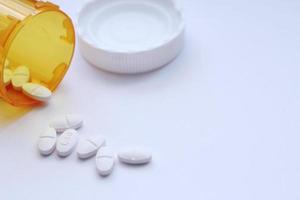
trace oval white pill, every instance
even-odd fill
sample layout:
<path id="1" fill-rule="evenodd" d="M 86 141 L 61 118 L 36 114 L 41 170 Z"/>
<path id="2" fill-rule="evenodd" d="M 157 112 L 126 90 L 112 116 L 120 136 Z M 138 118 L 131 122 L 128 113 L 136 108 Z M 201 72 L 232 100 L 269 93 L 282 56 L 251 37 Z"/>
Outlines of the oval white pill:
<path id="1" fill-rule="evenodd" d="M 78 134 L 76 130 L 72 129 L 67 129 L 66 131 L 62 133 L 62 135 L 58 138 L 57 142 L 57 146 L 56 147 L 58 155 L 62 157 L 65 157 L 71 154 L 75 147 L 77 143 L 78 138 Z"/>
<path id="2" fill-rule="evenodd" d="M 110 148 L 105 146 L 106 147 L 101 147 L 98 151 L 96 157 L 96 167 L 98 171 L 101 176 L 107 176 L 112 173 L 114 166 L 114 154 Z"/>
<path id="3" fill-rule="evenodd" d="M 13 73 L 10 69 L 6 68 L 7 69 L 4 69 L 3 79 L 4 83 L 5 86 L 9 85 L 11 82 L 11 78 L 12 80 Z"/>
<path id="4" fill-rule="evenodd" d="M 105 146 L 105 139 L 103 136 L 99 135 L 94 135 L 80 140 L 77 149 L 77 154 L 79 158 L 84 159 L 89 158 L 93 156 L 97 153 L 98 149 L 104 146 Z"/>
<path id="5" fill-rule="evenodd" d="M 50 128 L 51 127 L 55 128 L 57 132 L 63 132 L 68 129 L 78 129 L 82 126 L 83 122 L 83 119 L 81 115 L 69 114 L 67 115 L 55 118 L 50 124 Z"/>
<path id="6" fill-rule="evenodd" d="M 132 148 L 128 148 L 124 150 L 119 153 L 118 152 L 118 157 L 120 161 L 127 164 L 131 164 L 136 165 L 145 164 L 149 163 L 152 159 L 152 154 L 143 148 L 138 147 L 134 147 Z"/>
<path id="7" fill-rule="evenodd" d="M 22 85 L 23 93 L 27 96 L 28 96 L 33 99 L 40 101 L 47 101 L 51 98 L 52 94 L 52 93 L 49 89 L 42 85 L 35 83 L 26 83 Z"/>
<path id="8" fill-rule="evenodd" d="M 30 73 L 29 69 L 25 66 L 19 66 L 13 73 L 13 75 L 11 81 L 14 89 L 17 90 L 21 90 L 23 85 L 24 84 L 28 82 L 30 78 Z"/>
<path id="9" fill-rule="evenodd" d="M 55 149 L 57 135 L 55 129 L 49 127 L 48 129 L 39 136 L 38 145 L 39 152 L 43 155 L 50 155 Z"/>

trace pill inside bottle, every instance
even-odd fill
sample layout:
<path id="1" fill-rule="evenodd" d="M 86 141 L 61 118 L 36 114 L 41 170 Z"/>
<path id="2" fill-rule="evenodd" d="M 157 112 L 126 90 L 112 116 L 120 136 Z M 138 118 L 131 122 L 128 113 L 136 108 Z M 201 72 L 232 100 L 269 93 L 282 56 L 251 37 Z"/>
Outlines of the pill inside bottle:
<path id="1" fill-rule="evenodd" d="M 31 83 L 38 84 L 52 91 L 54 91 L 62 80 L 70 65 L 74 50 L 75 42 L 75 37 L 74 28 L 71 19 L 55 5 L 49 2 L 26 0 L 0 0 L 0 42 L 1 50 L 0 69 L 0 97 L 10 104 L 16 106 L 29 106 L 41 104 L 40 98 L 33 98 L 22 90 L 22 86 L 27 83 Z"/>

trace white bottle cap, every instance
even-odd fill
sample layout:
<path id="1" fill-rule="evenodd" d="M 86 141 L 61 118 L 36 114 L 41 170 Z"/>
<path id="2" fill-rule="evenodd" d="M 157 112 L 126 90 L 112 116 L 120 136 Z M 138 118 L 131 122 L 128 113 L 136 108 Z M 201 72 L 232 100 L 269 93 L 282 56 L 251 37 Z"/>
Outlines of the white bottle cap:
<path id="1" fill-rule="evenodd" d="M 94 0 L 84 5 L 79 14 L 78 23 L 79 44 L 81 49 L 81 52 L 88 62 L 104 70 L 117 73 L 138 73 L 150 71 L 161 67 L 167 64 L 175 58 L 179 53 L 183 46 L 184 29 L 185 27 L 181 11 L 178 2 L 173 0 Z"/>

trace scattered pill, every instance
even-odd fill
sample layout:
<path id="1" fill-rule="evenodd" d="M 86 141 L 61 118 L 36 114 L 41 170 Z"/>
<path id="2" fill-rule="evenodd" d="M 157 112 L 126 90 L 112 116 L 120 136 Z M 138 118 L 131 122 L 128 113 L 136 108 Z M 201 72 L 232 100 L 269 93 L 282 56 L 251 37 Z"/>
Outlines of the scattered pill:
<path id="1" fill-rule="evenodd" d="M 25 66 L 20 66 L 14 71 L 11 81 L 13 86 L 15 90 L 21 90 L 23 85 L 29 81 L 30 77 L 30 73 L 29 69 Z"/>
<path id="2" fill-rule="evenodd" d="M 128 164 L 136 165 L 145 164 L 149 163 L 151 161 L 152 157 L 151 153 L 150 153 L 142 148 L 136 147 L 132 148 L 129 148 L 118 153 L 118 157 L 121 162 Z"/>
<path id="3" fill-rule="evenodd" d="M 78 134 L 76 130 L 72 129 L 67 129 L 67 130 L 63 132 L 61 136 L 58 138 L 57 143 L 57 147 L 56 147 L 58 155 L 62 157 L 65 157 L 71 154 L 75 147 L 77 143 L 78 138 Z"/>
<path id="4" fill-rule="evenodd" d="M 48 128 L 47 130 L 40 135 L 38 142 L 38 147 L 39 151 L 41 154 L 46 156 L 49 155 L 55 150 L 56 140 L 57 135 L 55 129 L 53 128 Z"/>
<path id="5" fill-rule="evenodd" d="M 45 156 L 50 155 L 56 148 L 57 154 L 61 157 L 66 157 L 70 155 L 76 147 L 79 137 L 78 132 L 74 129 L 66 129 L 57 140 L 57 130 L 61 131 L 68 127 L 72 127 L 79 128 L 83 123 L 82 117 L 79 115 L 66 115 L 66 116 L 52 120 L 54 121 L 50 124 L 54 125 L 50 127 L 44 132 L 39 136 L 38 144 L 38 148 L 41 154 Z M 105 138 L 101 135 L 90 135 L 80 140 L 78 145 L 77 152 L 77 156 L 81 159 L 86 159 L 96 155 L 96 168 L 100 176 L 107 176 L 111 174 L 114 168 L 115 164 L 115 156 L 114 152 L 110 148 L 106 146 Z M 144 148 L 140 147 L 131 147 L 123 150 L 118 153 L 118 157 L 120 162 L 132 165 L 138 165 L 145 164 L 149 163 L 152 159 L 152 154 Z"/>
<path id="6" fill-rule="evenodd" d="M 98 151 L 96 157 L 96 167 L 98 171 L 98 173 L 102 176 L 107 176 L 112 173 L 114 166 L 114 154 L 110 148 L 105 146 L 106 147 L 101 147 Z"/>
<path id="7" fill-rule="evenodd" d="M 49 89 L 42 85 L 35 83 L 26 83 L 22 86 L 23 92 L 23 93 L 33 99 L 40 101 L 47 101 L 51 98 L 52 94 L 52 93 Z"/>
<path id="8" fill-rule="evenodd" d="M 4 83 L 5 86 L 9 85 L 11 82 L 11 78 L 12 80 L 13 73 L 10 69 L 6 68 L 7 69 L 4 69 L 3 79 Z"/>
<path id="9" fill-rule="evenodd" d="M 77 149 L 77 153 L 78 157 L 82 159 L 87 159 L 97 154 L 98 149 L 104 146 L 105 146 L 105 139 L 103 136 L 99 135 L 94 135 L 87 138 L 85 138 L 80 140 Z"/>
<path id="10" fill-rule="evenodd" d="M 62 116 L 55 119 L 50 123 L 50 127 L 51 127 L 55 128 L 57 132 L 63 132 L 68 129 L 78 129 L 82 126 L 83 122 L 83 120 L 82 116 L 79 115 L 69 114 L 68 115 Z"/>

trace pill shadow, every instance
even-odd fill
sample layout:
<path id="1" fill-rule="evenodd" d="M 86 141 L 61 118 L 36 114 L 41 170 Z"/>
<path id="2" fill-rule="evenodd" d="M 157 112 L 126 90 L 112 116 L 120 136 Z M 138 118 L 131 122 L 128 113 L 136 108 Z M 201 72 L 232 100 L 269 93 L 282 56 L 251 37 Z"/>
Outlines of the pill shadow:
<path id="1" fill-rule="evenodd" d="M 95 160 L 95 157 L 83 158 L 85 159 L 81 158 L 79 158 L 76 154 L 76 161 L 81 164 L 87 163 L 91 162 Z"/>
<path id="2" fill-rule="evenodd" d="M 95 175 L 98 176 L 99 179 L 104 179 L 105 180 L 112 179 L 114 176 L 116 169 L 114 169 L 112 173 L 108 175 L 100 175 L 95 166 L 95 170 L 93 171 L 95 171 Z"/>
<path id="3" fill-rule="evenodd" d="M 73 153 L 67 156 L 62 156 L 58 155 L 57 151 L 56 150 L 52 153 L 55 155 L 52 155 L 56 158 L 54 159 L 60 161 L 65 161 L 71 159 L 73 159 L 74 156 Z"/>
<path id="4" fill-rule="evenodd" d="M 150 163 L 140 164 L 128 164 L 118 161 L 118 165 L 127 169 L 134 169 L 134 170 L 138 169 L 151 168 L 153 166 L 152 161 Z"/>
<path id="5" fill-rule="evenodd" d="M 7 126 L 21 118 L 31 111 L 33 109 L 30 107 L 15 107 L 9 104 L 2 99 L 0 97 L 0 128 L 3 128 Z"/>
<path id="6" fill-rule="evenodd" d="M 41 154 L 37 149 L 36 154 L 36 156 L 40 159 L 44 159 L 42 160 L 46 159 L 49 159 L 52 155 L 53 153 L 49 155 L 45 155 Z"/>

